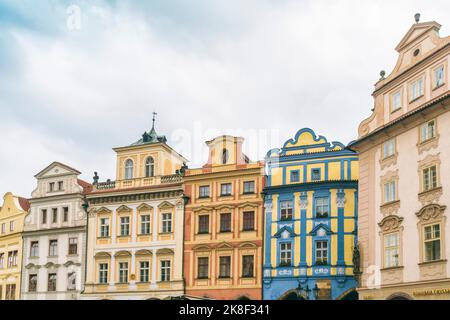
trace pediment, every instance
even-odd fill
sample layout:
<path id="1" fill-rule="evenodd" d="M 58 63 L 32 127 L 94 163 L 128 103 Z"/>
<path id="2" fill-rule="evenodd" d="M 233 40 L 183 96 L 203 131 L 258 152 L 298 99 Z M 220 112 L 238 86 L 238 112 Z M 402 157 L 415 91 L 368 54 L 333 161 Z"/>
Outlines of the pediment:
<path id="1" fill-rule="evenodd" d="M 35 175 L 36 178 L 45 178 L 54 176 L 69 175 L 79 175 L 82 173 L 77 170 L 71 167 L 59 162 L 53 162 L 48 166 L 44 169 Z"/>
<path id="2" fill-rule="evenodd" d="M 153 210 L 153 207 L 147 204 L 143 203 L 144 204 L 140 204 L 137 208 L 138 211 L 149 211 Z"/>
<path id="3" fill-rule="evenodd" d="M 114 256 L 115 257 L 131 257 L 131 253 L 130 252 L 125 250 L 120 250 L 122 251 L 118 251 Z"/>
<path id="4" fill-rule="evenodd" d="M 328 226 L 324 224 L 318 224 L 311 230 L 310 235 L 315 236 L 322 236 L 331 235 L 332 233 L 332 232 Z"/>
<path id="5" fill-rule="evenodd" d="M 167 201 L 164 201 L 158 205 L 158 208 L 161 209 L 170 209 L 176 207 L 173 204 Z"/>
<path id="6" fill-rule="evenodd" d="M 209 251 L 213 249 L 209 246 L 205 244 L 199 244 L 201 245 L 194 246 L 193 249 L 195 251 Z"/>
<path id="7" fill-rule="evenodd" d="M 274 237 L 277 238 L 287 239 L 288 238 L 295 237 L 296 235 L 293 229 L 289 226 L 282 226 L 274 235 Z"/>
<path id="8" fill-rule="evenodd" d="M 131 208 L 125 205 L 122 205 L 115 210 L 118 212 L 131 212 L 132 210 Z"/>
<path id="9" fill-rule="evenodd" d="M 213 208 L 204 206 L 200 206 L 200 207 L 195 208 L 191 211 L 196 212 L 200 212 L 204 211 L 209 212 L 213 211 Z"/>
<path id="10" fill-rule="evenodd" d="M 165 249 L 161 249 L 157 250 L 156 254 L 158 255 L 167 254 L 174 254 L 174 251 L 173 250 L 168 248 L 163 248 Z"/>
<path id="11" fill-rule="evenodd" d="M 56 264 L 52 262 L 49 262 L 45 264 L 44 267 L 48 269 L 55 268 L 57 268 L 61 265 L 57 264 Z"/>
<path id="12" fill-rule="evenodd" d="M 144 249 L 140 249 L 142 250 L 138 250 L 135 254 L 137 256 L 141 256 L 152 255 L 152 251 Z"/>
<path id="13" fill-rule="evenodd" d="M 241 244 L 240 243 L 239 248 L 243 249 L 244 248 L 255 248 L 258 246 L 254 243 L 250 242 L 245 242 Z"/>
<path id="14" fill-rule="evenodd" d="M 402 39 L 395 49 L 399 52 L 404 48 L 414 42 L 419 38 L 429 32 L 434 31 L 438 32 L 440 30 L 441 26 L 441 25 L 434 21 L 429 22 L 419 23 L 413 25 Z"/>
<path id="15" fill-rule="evenodd" d="M 94 258 L 99 259 L 106 258 L 104 259 L 109 259 L 111 258 L 111 254 L 110 254 L 106 252 L 99 252 L 95 254 L 94 257 Z"/>
<path id="16" fill-rule="evenodd" d="M 217 249 L 221 250 L 232 249 L 233 249 L 233 246 L 231 244 L 224 242 L 222 243 L 220 243 L 217 247 Z"/>
<path id="17" fill-rule="evenodd" d="M 238 206 L 238 208 L 243 208 L 247 207 L 256 208 L 258 207 L 258 204 L 256 203 L 246 202 Z"/>
<path id="18" fill-rule="evenodd" d="M 29 263 L 24 267 L 27 269 L 38 269 L 41 267 L 33 263 Z"/>
<path id="19" fill-rule="evenodd" d="M 99 208 L 97 211 L 96 209 L 96 214 L 111 214 L 112 212 L 111 210 L 105 207 L 103 207 Z"/>

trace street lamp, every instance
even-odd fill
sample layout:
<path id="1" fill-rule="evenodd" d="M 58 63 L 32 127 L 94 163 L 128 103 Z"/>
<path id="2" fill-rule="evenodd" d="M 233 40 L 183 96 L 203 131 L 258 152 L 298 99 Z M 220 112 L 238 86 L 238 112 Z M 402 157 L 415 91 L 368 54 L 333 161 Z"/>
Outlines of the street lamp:
<path id="1" fill-rule="evenodd" d="M 313 287 L 313 294 L 316 301 L 318 298 L 320 289 L 318 287 L 316 282 L 314 289 Z"/>

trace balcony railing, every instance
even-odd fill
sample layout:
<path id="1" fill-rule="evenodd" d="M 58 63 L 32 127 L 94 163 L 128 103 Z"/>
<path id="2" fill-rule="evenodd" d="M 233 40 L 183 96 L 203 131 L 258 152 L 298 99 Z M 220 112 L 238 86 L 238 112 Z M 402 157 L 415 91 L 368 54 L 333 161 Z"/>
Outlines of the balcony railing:
<path id="1" fill-rule="evenodd" d="M 141 187 L 151 186 L 163 184 L 169 184 L 178 183 L 182 182 L 182 176 L 177 174 L 171 175 L 138 178 L 123 180 L 112 181 L 100 182 L 94 185 L 94 189 L 99 190 L 104 190 L 121 189 Z"/>

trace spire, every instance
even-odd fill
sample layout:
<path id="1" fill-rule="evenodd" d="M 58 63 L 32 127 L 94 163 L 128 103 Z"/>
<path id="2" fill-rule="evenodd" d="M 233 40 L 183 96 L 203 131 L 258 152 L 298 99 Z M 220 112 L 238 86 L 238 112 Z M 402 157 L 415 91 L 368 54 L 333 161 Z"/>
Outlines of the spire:
<path id="1" fill-rule="evenodd" d="M 152 112 L 152 127 L 150 131 L 148 132 L 144 132 L 141 139 L 133 144 L 131 145 L 136 145 L 150 143 L 158 143 L 158 142 L 162 143 L 166 143 L 167 140 L 165 136 L 158 136 L 155 129 L 155 124 L 157 112 Z"/>
<path id="2" fill-rule="evenodd" d="M 152 123 L 152 130 L 154 130 L 154 127 L 157 113 L 155 112 L 151 113 L 153 114 Z"/>

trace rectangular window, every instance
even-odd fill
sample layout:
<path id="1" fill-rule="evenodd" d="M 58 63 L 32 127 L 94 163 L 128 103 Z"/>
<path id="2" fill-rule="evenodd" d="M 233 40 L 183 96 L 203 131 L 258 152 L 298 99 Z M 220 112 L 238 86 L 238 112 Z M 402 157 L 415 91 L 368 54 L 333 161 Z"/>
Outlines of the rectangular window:
<path id="1" fill-rule="evenodd" d="M 328 242 L 326 241 L 316 241 L 316 265 L 327 265 L 328 263 Z"/>
<path id="2" fill-rule="evenodd" d="M 141 234 L 144 235 L 149 235 L 150 233 L 150 215 L 141 215 Z"/>
<path id="3" fill-rule="evenodd" d="M 433 224 L 435 225 L 425 226 L 424 229 L 424 235 L 425 257 L 425 262 L 435 261 L 441 259 L 441 243 L 440 228 L 440 224 Z"/>
<path id="4" fill-rule="evenodd" d="M 291 243 L 281 243 L 280 246 L 280 266 L 291 266 L 292 264 L 292 258 Z"/>
<path id="5" fill-rule="evenodd" d="M 198 233 L 201 234 L 208 234 L 209 232 L 209 215 L 201 215 L 198 217 L 199 229 Z"/>
<path id="6" fill-rule="evenodd" d="M 36 292 L 37 290 L 37 275 L 35 274 L 31 274 L 30 276 L 29 274 L 28 288 L 28 292 Z"/>
<path id="7" fill-rule="evenodd" d="M 253 181 L 245 181 L 244 184 L 244 194 L 251 194 L 255 193 L 255 182 Z"/>
<path id="8" fill-rule="evenodd" d="M 437 188 L 438 185 L 437 180 L 437 171 L 436 166 L 433 166 L 423 169 L 423 191 L 433 190 L 431 189 Z"/>
<path id="9" fill-rule="evenodd" d="M 172 231 L 172 214 L 170 213 L 163 213 L 162 216 L 162 232 L 165 233 L 171 233 Z"/>
<path id="10" fill-rule="evenodd" d="M 17 262 L 18 252 L 19 251 L 16 250 L 8 252 L 8 268 L 17 267 Z"/>
<path id="11" fill-rule="evenodd" d="M 393 139 L 386 141 L 383 145 L 383 159 L 389 158 L 395 154 L 395 139 Z"/>
<path id="12" fill-rule="evenodd" d="M 6 233 L 6 223 L 2 223 L 1 228 L 1 230 L 2 234 Z"/>
<path id="13" fill-rule="evenodd" d="M 396 182 L 394 181 L 390 181 L 384 184 L 384 203 L 387 203 L 392 202 L 396 200 Z"/>
<path id="14" fill-rule="evenodd" d="M 58 252 L 57 254 L 58 241 L 56 240 L 50 240 L 49 243 L 49 256 L 57 256 Z"/>
<path id="15" fill-rule="evenodd" d="M 171 261 L 169 260 L 162 260 L 161 263 L 161 281 L 166 282 L 166 281 L 170 281 L 171 277 Z"/>
<path id="16" fill-rule="evenodd" d="M 251 231 L 255 230 L 254 212 L 252 211 L 248 211 L 243 213 L 243 231 Z"/>
<path id="17" fill-rule="evenodd" d="M 315 199 L 315 204 L 316 218 L 327 218 L 329 214 L 329 197 L 319 197 Z"/>
<path id="18" fill-rule="evenodd" d="M 435 88 L 437 88 L 443 85 L 444 83 L 444 66 L 442 65 L 435 69 L 434 70 L 434 80 Z"/>
<path id="19" fill-rule="evenodd" d="M 56 273 L 50 273 L 52 274 L 48 274 L 48 286 L 47 291 L 52 292 L 56 291 L 57 281 L 57 277 Z"/>
<path id="20" fill-rule="evenodd" d="M 246 255 L 242 256 L 242 277 L 245 278 L 253 278 L 254 276 L 254 256 L 252 255 Z"/>
<path id="21" fill-rule="evenodd" d="M 14 230 L 14 221 L 10 221 L 10 232 L 13 232 Z"/>
<path id="22" fill-rule="evenodd" d="M 49 192 L 51 192 L 55 191 L 55 183 L 54 182 L 50 182 L 49 185 Z"/>
<path id="23" fill-rule="evenodd" d="M 209 258 L 207 257 L 199 257 L 198 260 L 198 279 L 208 279 L 209 275 L 208 276 L 209 268 Z"/>
<path id="24" fill-rule="evenodd" d="M 72 291 L 76 290 L 76 273 L 74 272 L 69 272 L 67 275 L 67 289 L 68 291 Z"/>
<path id="25" fill-rule="evenodd" d="M 77 248 L 78 242 L 78 238 L 69 238 L 69 255 L 77 255 L 78 253 Z"/>
<path id="26" fill-rule="evenodd" d="M 109 237 L 109 218 L 101 218 L 100 221 L 100 237 Z"/>
<path id="27" fill-rule="evenodd" d="M 32 241 L 30 244 L 30 257 L 38 257 L 39 255 L 39 242 L 37 241 Z"/>
<path id="28" fill-rule="evenodd" d="M 220 216 L 220 232 L 231 232 L 231 217 L 232 219 L 231 213 L 222 213 Z"/>
<path id="29" fill-rule="evenodd" d="M 41 218 L 42 224 L 47 224 L 47 210 L 45 209 L 43 209 L 41 213 L 42 213 L 42 220 Z"/>
<path id="30" fill-rule="evenodd" d="M 219 260 L 219 278 L 230 278 L 231 274 L 231 257 L 229 256 L 221 256 Z"/>
<path id="31" fill-rule="evenodd" d="M 282 201 L 280 204 L 280 218 L 283 222 L 284 221 L 292 220 L 292 201 Z"/>
<path id="32" fill-rule="evenodd" d="M 409 100 L 413 101 L 423 95 L 423 79 L 421 78 L 411 84 L 410 93 L 411 91 L 411 99 Z"/>
<path id="33" fill-rule="evenodd" d="M 57 223 L 58 217 L 58 210 L 57 208 L 53 208 L 52 211 L 52 223 Z"/>
<path id="34" fill-rule="evenodd" d="M 399 234 L 397 233 L 392 233 L 394 234 L 389 234 L 384 236 L 384 267 L 386 268 L 395 267 L 399 266 Z"/>
<path id="35" fill-rule="evenodd" d="M 108 264 L 106 263 L 103 263 L 99 264 L 99 283 L 102 284 L 107 284 L 108 280 Z"/>
<path id="36" fill-rule="evenodd" d="M 128 262 L 120 262 L 119 265 L 119 283 L 128 283 Z"/>
<path id="37" fill-rule="evenodd" d="M 120 235 L 123 236 L 129 236 L 130 232 L 130 217 L 121 217 L 120 220 Z"/>
<path id="38" fill-rule="evenodd" d="M 210 187 L 208 186 L 200 186 L 199 189 L 199 197 L 202 198 L 208 198 L 210 195 Z"/>
<path id="39" fill-rule="evenodd" d="M 290 174 L 290 182 L 299 182 L 300 179 L 299 172 L 298 170 L 294 170 L 296 171 L 291 171 Z"/>
<path id="40" fill-rule="evenodd" d="M 63 222 L 68 222 L 68 218 L 69 208 L 67 207 L 63 207 Z"/>
<path id="41" fill-rule="evenodd" d="M 392 101 L 391 112 L 395 111 L 401 108 L 401 91 L 396 91 L 392 96 Z"/>
<path id="42" fill-rule="evenodd" d="M 16 284 L 7 284 L 6 287 L 6 294 L 5 296 L 6 300 L 15 300 L 16 290 Z"/>
<path id="43" fill-rule="evenodd" d="M 230 196 L 232 193 L 232 185 L 231 183 L 227 183 L 225 184 L 221 184 L 221 196 Z"/>
<path id="44" fill-rule="evenodd" d="M 4 262 L 5 256 L 4 258 L 4 253 L 0 253 L 0 270 L 3 269 L 4 269 Z"/>
<path id="45" fill-rule="evenodd" d="M 436 121 L 432 120 L 421 126 L 421 143 L 425 142 L 434 138 L 436 133 L 435 122 Z"/>
<path id="46" fill-rule="evenodd" d="M 63 190 L 63 181 L 58 181 L 58 189 L 59 191 Z"/>
<path id="47" fill-rule="evenodd" d="M 140 282 L 148 282 L 149 280 L 149 262 L 147 261 L 140 261 Z"/>
<path id="48" fill-rule="evenodd" d="M 321 173 L 320 169 L 312 169 L 311 174 L 311 180 L 313 181 L 317 181 L 321 180 Z"/>

